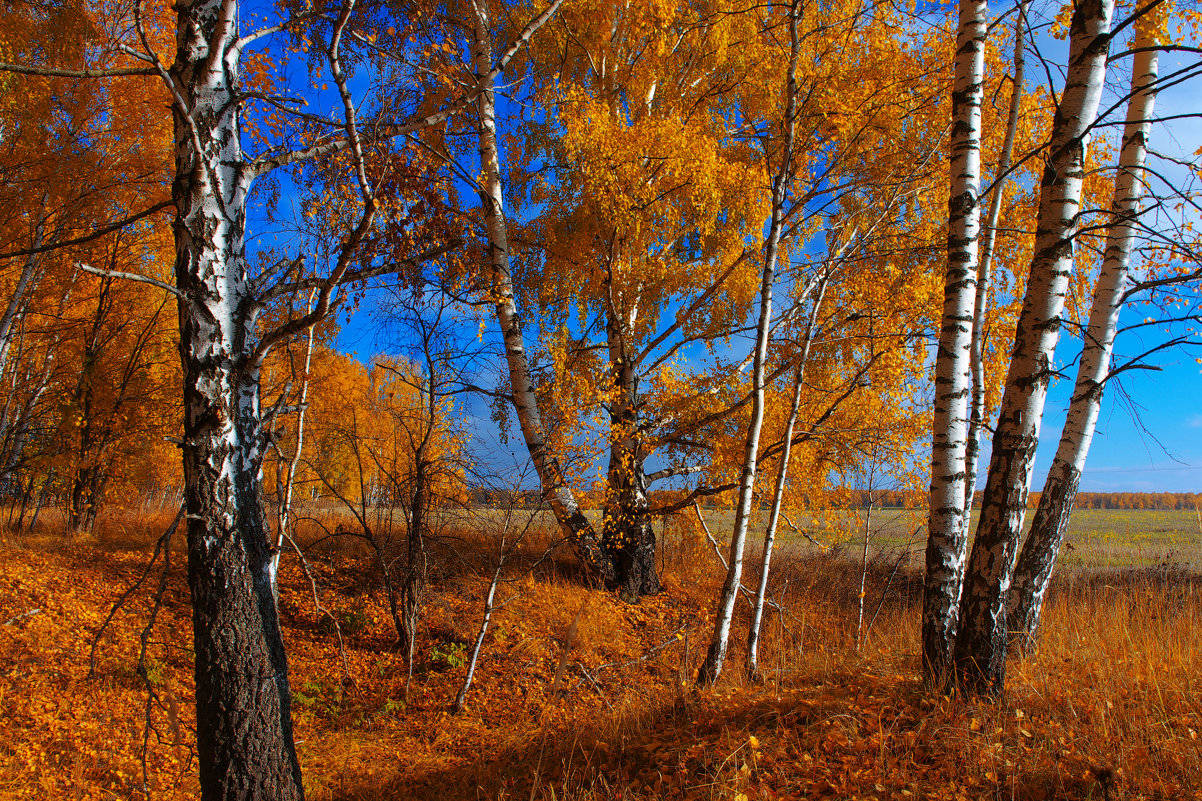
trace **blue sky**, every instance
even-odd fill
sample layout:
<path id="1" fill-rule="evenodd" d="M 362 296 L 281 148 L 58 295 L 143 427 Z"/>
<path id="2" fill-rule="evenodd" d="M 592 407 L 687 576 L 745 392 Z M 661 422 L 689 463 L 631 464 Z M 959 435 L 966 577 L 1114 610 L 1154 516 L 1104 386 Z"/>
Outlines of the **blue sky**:
<path id="1" fill-rule="evenodd" d="M 1081 491 L 1202 492 L 1202 382 L 1202 370 L 1191 355 L 1181 351 L 1165 353 L 1159 362 L 1164 368 L 1162 372 L 1130 371 L 1120 377 L 1124 389 L 1138 408 L 1138 422 L 1130 403 L 1122 399 L 1112 386 L 1108 389 L 1081 484 Z M 1071 380 L 1062 379 L 1052 388 L 1044 418 L 1036 464 L 1036 489 L 1041 482 L 1054 455 L 1072 388 Z"/>
<path id="2" fill-rule="evenodd" d="M 1202 352 L 1202 348 L 1164 352 L 1151 360 L 1161 371 L 1131 371 L 1121 376 L 1119 388 L 1109 387 L 1081 486 L 1082 491 L 1202 491 L 1202 393 L 1202 367 L 1195 360 Z M 1035 488 L 1039 489 L 1057 444 L 1071 390 L 1079 344 L 1065 336 L 1056 360 L 1067 376 L 1054 382 L 1043 421 L 1035 471 Z M 1202 125 L 1194 118 L 1154 126 L 1151 148 L 1177 158 L 1197 161 L 1194 152 L 1202 145 Z M 337 346 L 365 360 L 388 347 L 365 307 L 340 334 Z M 1163 92 L 1158 99 L 1158 115 L 1202 113 L 1202 91 L 1186 83 Z M 1118 88 L 1128 81 L 1129 58 L 1114 64 L 1111 83 Z M 1182 55 L 1162 58 L 1162 75 L 1185 65 L 1187 59 L 1198 56 Z M 1040 45 L 1047 56 L 1063 50 L 1063 43 L 1040 37 Z M 1188 169 L 1161 163 L 1173 180 L 1186 180 Z M 1143 350 L 1141 343 L 1120 340 L 1117 347 L 1119 353 Z M 483 422 L 487 422 L 487 412 L 480 403 Z M 490 441 L 487 429 L 478 432 Z"/>
<path id="3" fill-rule="evenodd" d="M 1202 366 L 1195 359 L 1202 355 L 1202 346 L 1159 353 L 1149 361 L 1162 371 L 1129 371 L 1120 377 L 1121 388 L 1131 401 L 1109 386 L 1081 484 L 1082 491 L 1202 491 Z M 1036 465 L 1036 486 L 1041 482 L 1053 457 L 1071 392 L 1079 343 L 1063 340 L 1056 361 L 1070 376 L 1055 383 L 1046 408 Z M 1202 119 L 1190 118 L 1154 123 L 1149 150 L 1198 165 L 1197 151 L 1202 145 Z M 1157 97 L 1156 116 L 1202 114 L 1202 90 L 1196 80 L 1162 90 Z M 1173 182 L 1197 188 L 1197 178 L 1185 167 L 1153 156 L 1148 163 Z M 1103 109 L 1112 104 L 1114 91 L 1124 91 L 1130 80 L 1131 58 L 1113 61 L 1108 82 L 1112 91 L 1103 101 Z M 1159 73 L 1163 76 L 1199 62 L 1197 54 L 1162 54 Z M 1053 58 L 1064 58 L 1065 44 L 1041 35 L 1038 40 L 1041 49 Z M 1115 352 L 1130 355 L 1143 351 L 1149 344 L 1120 336 Z M 1188 217 L 1202 229 L 1202 216 L 1195 211 Z M 1124 314 L 1125 323 L 1136 314 Z M 1193 342 L 1202 342 L 1195 331 Z"/>

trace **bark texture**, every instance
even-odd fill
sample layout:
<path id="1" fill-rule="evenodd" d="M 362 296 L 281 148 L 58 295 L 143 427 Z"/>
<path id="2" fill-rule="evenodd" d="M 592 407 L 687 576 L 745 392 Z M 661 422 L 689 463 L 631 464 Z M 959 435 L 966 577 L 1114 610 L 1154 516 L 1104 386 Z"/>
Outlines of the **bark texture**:
<path id="1" fill-rule="evenodd" d="M 1098 277 L 1073 394 L 1055 457 L 1046 479 L 1034 520 L 1017 561 L 1007 613 L 1011 642 L 1025 649 L 1033 646 L 1043 602 L 1064 537 L 1100 411 L 1121 310 L 1143 189 L 1143 172 L 1155 100 L 1154 86 L 1158 75 L 1158 56 L 1148 27 L 1141 25 L 1136 34 L 1132 81 L 1132 97 L 1129 103 L 1111 212 L 1112 219 L 1100 273 Z"/>
<path id="2" fill-rule="evenodd" d="M 965 460 L 965 495 L 963 519 L 965 528 L 969 528 L 978 474 L 978 466 L 983 430 L 986 419 L 986 380 L 984 364 L 984 345 L 986 333 L 986 317 L 990 301 L 992 258 L 1007 179 L 1011 164 L 1021 108 L 1021 100 L 1025 77 L 1025 39 L 1026 21 L 1030 0 L 1023 0 L 1019 7 L 1015 31 L 1014 70 L 1006 133 L 995 176 L 987 219 L 982 229 L 970 356 L 972 387 Z"/>
<path id="3" fill-rule="evenodd" d="M 952 108 L 949 220 L 945 290 L 935 371 L 935 398 L 932 432 L 931 476 L 922 623 L 922 661 L 927 682 L 939 682 L 944 675 L 955 637 L 967 541 L 965 467 L 971 347 L 976 292 L 979 219 L 981 116 L 984 74 L 984 49 L 988 9 L 986 0 L 961 0 L 960 6 Z"/>
<path id="4" fill-rule="evenodd" d="M 232 0 L 199 0 L 178 5 L 177 55 L 169 80 L 175 91 L 176 178 L 173 184 L 176 285 L 179 291 L 180 350 L 184 376 L 184 469 L 189 557 L 188 575 L 192 598 L 196 663 L 197 745 L 201 792 L 204 801 L 303 798 L 301 777 L 293 740 L 287 663 L 274 598 L 272 554 L 259 495 L 259 476 L 265 440 L 260 413 L 251 290 L 244 254 L 246 198 L 252 180 L 241 153 L 238 114 L 237 3 Z"/>
<path id="5" fill-rule="evenodd" d="M 958 684 L 969 692 L 1003 692 L 1007 641 L 1006 604 L 1018 542 L 1022 528 L 1042 414 L 1052 370 L 1072 264 L 1073 239 L 1080 205 L 1087 132 L 1095 120 L 1104 80 L 1110 38 L 1111 0 L 1081 0 L 1075 7 L 1070 30 L 1070 55 L 1066 83 L 1054 120 L 1042 181 L 1035 247 L 997 425 L 980 520 L 968 566 L 954 660 Z"/>

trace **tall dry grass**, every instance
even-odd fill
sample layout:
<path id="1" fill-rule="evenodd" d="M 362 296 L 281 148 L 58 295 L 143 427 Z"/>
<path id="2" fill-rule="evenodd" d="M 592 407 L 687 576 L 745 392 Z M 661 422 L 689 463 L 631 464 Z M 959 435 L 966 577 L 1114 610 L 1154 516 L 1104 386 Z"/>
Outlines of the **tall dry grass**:
<path id="1" fill-rule="evenodd" d="M 447 715 L 464 670 L 447 656 L 475 634 L 503 516 L 492 510 L 451 521 L 431 540 L 426 625 L 411 681 L 403 656 L 395 652 L 374 554 L 356 537 L 331 536 L 350 521 L 337 509 L 313 507 L 300 516 L 301 535 L 326 605 L 345 621 L 351 685 L 345 685 L 332 636 L 312 607 L 310 585 L 293 559 L 282 563 L 281 605 L 291 657 L 300 747 L 311 799 L 342 800 L 480 798 L 566 799 L 767 798 L 1169 799 L 1202 797 L 1202 704 L 1195 681 L 1201 661 L 1195 646 L 1200 610 L 1196 571 L 1170 562 L 1121 571 L 1075 566 L 1058 576 L 1048 602 L 1038 653 L 1010 661 L 1006 696 L 997 702 L 932 694 L 922 686 L 917 658 L 920 554 L 882 548 L 869 563 L 865 610 L 873 624 L 855 651 L 860 565 L 851 555 L 790 543 L 778 555 L 761 645 L 762 682 L 751 682 L 741 669 L 748 609 L 741 600 L 726 671 L 716 688 L 698 691 L 692 683 L 712 630 L 712 609 L 723 572 L 711 546 L 685 525 L 667 525 L 659 551 L 666 592 L 633 607 L 591 587 L 551 528 L 535 526 L 515 553 L 465 713 Z M 32 534 L 4 534 L 0 564 L 38 564 L 12 585 L 22 593 L 47 573 L 60 585 L 104 588 L 77 598 L 100 612 L 136 573 L 138 557 L 170 522 L 172 510 L 104 518 L 91 538 L 68 540 L 50 525 Z M 43 601 L 44 613 L 2 632 L 12 650 L 0 654 L 0 684 L 26 669 L 29 652 L 56 637 L 59 663 L 39 669 L 78 674 L 87 633 L 66 609 L 61 615 Z M 163 683 L 178 697 L 185 731 L 180 760 L 161 764 L 186 764 L 189 670 L 180 640 L 187 637 L 186 588 L 177 559 L 172 604 L 161 624 Z M 138 682 L 115 680 L 100 688 L 77 676 L 72 685 L 83 710 L 93 701 L 126 710 L 125 728 L 137 729 L 143 708 Z M 136 797 L 136 786 L 112 773 L 122 761 L 112 754 L 81 772 L 81 795 Z M 119 667 L 130 662 L 138 622 L 134 613 L 120 618 L 129 631 L 106 644 L 105 658 Z M 155 797 L 188 797 L 195 776 L 160 776 Z M 29 786 L 16 761 L 0 754 L 0 788 Z M 399 557 L 404 531 L 392 526 L 379 531 Z M 752 548 L 744 584 L 755 586 L 757 555 Z M 561 693 L 551 690 L 560 663 L 566 664 Z M 579 611 L 578 635 L 567 644 L 566 632 Z M 9 704 L 18 702 L 21 678 L 9 688 Z M 40 735 L 32 729 L 22 736 L 34 747 Z"/>

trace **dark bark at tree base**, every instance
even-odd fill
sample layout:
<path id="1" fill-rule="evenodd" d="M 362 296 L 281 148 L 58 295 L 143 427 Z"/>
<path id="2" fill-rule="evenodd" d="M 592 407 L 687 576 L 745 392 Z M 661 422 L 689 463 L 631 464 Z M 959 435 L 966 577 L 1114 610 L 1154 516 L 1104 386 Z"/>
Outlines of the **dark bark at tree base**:
<path id="1" fill-rule="evenodd" d="M 239 511 L 232 528 L 220 526 L 224 511 L 212 504 L 217 476 L 187 458 L 188 500 L 189 584 L 193 601 L 193 620 L 196 655 L 197 741 L 202 798 L 246 801 L 302 798 L 300 767 L 293 744 L 288 669 L 270 575 L 271 551 L 254 487 L 243 486 L 236 491 Z"/>
<path id="2" fill-rule="evenodd" d="M 1007 610 L 1009 646 L 1019 651 L 1026 652 L 1033 650 L 1043 602 L 1070 519 L 1082 472 L 1066 464 L 1060 475 L 1049 476 L 1041 495 L 1039 506 L 1017 562 Z"/>
<path id="3" fill-rule="evenodd" d="M 634 524 L 622 527 L 620 536 L 611 540 L 607 537 L 605 545 L 614 566 L 614 580 L 607 588 L 618 590 L 622 599 L 630 603 L 636 603 L 641 596 L 658 594 L 662 589 L 656 566 L 656 538 L 650 522 L 645 519 Z"/>
<path id="4" fill-rule="evenodd" d="M 1032 437 L 1021 437 L 1018 442 L 995 441 L 982 517 L 974 542 L 961 602 L 961 617 L 954 650 L 951 670 L 957 687 L 972 694 L 1000 695 L 1004 689 L 1006 647 L 1006 595 L 1026 504 L 1028 486 L 1025 477 L 1030 474 L 1029 464 L 1034 459 L 1036 440 Z"/>

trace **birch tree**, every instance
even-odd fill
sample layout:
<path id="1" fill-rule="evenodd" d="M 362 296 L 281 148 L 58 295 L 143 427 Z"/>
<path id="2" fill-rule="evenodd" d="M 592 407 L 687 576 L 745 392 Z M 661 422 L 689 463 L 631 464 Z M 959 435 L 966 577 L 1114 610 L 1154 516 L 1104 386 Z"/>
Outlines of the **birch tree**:
<path id="1" fill-rule="evenodd" d="M 984 52 L 988 8 L 986 0 L 960 0 L 952 109 L 949 221 L 944 299 L 934 381 L 935 399 L 932 427 L 930 503 L 923 602 L 922 655 L 924 674 L 928 682 L 940 681 L 954 645 L 967 542 L 965 499 L 973 490 L 965 485 L 968 396 L 970 392 L 972 336 L 978 265 L 981 123 L 981 108 L 984 91 Z"/>
<path id="2" fill-rule="evenodd" d="M 799 0 L 794 0 L 788 15 L 790 54 L 785 80 L 785 112 L 783 118 L 783 140 L 779 150 L 779 164 L 773 176 L 771 216 L 764 251 L 760 290 L 760 300 L 752 368 L 752 413 L 747 429 L 725 582 L 719 596 L 713 636 L 698 677 L 698 684 L 712 684 L 720 675 L 724 664 L 734 607 L 741 584 L 743 555 L 759 456 L 760 433 L 764 417 L 766 360 L 773 308 L 773 289 L 784 220 L 787 189 L 791 176 L 796 127 L 796 116 L 798 97 L 797 70 L 800 45 L 798 28 Z"/>
<path id="3" fill-rule="evenodd" d="M 292 731 L 288 669 L 274 597 L 274 560 L 260 501 L 260 475 L 269 431 L 258 391 L 263 359 L 276 344 L 302 332 L 347 303 L 346 285 L 390 274 L 445 253 L 454 243 L 434 242 L 399 265 L 362 258 L 359 247 L 373 228 L 379 203 L 365 147 L 435 125 L 467 107 L 474 95 L 470 91 L 431 112 L 373 120 L 371 138 L 361 132 L 360 107 L 343 64 L 346 45 L 358 41 L 355 0 L 319 12 L 304 11 L 254 31 L 241 31 L 239 0 L 197 0 L 172 7 L 176 47 L 172 64 L 162 62 L 163 43 L 150 41 L 156 30 L 145 24 L 140 3 L 119 29 L 134 31 L 137 40 L 120 42 L 127 61 L 72 69 L 55 65 L 3 65 L 8 72 L 47 75 L 74 81 L 152 76 L 163 83 L 170 97 L 174 128 L 174 283 L 134 275 L 175 295 L 178 306 L 184 406 L 183 456 L 196 667 L 197 745 L 202 799 L 292 799 L 304 797 Z M 352 179 L 346 219 L 327 270 L 306 275 L 298 261 L 284 260 L 255 274 L 246 256 L 248 198 L 256 181 L 276 169 L 321 157 L 330 163 L 342 158 Z M 298 30 L 303 23 L 314 23 L 308 39 L 336 94 L 337 117 L 325 120 L 300 110 L 285 97 L 269 92 L 257 93 L 285 120 L 311 127 L 297 148 L 291 138 L 277 140 L 255 155 L 244 152 L 241 122 L 249 96 L 244 91 L 243 60 L 249 48 L 273 33 Z M 274 325 L 261 324 L 260 312 L 281 298 L 317 289 L 310 311 Z M 516 51 L 516 45 L 488 69 L 496 75 Z M 522 31 L 527 40 L 538 25 Z"/>
<path id="4" fill-rule="evenodd" d="M 1034 255 L 1018 324 L 996 430 L 981 515 L 967 569 L 954 654 L 957 681 L 968 690 L 1000 693 L 1004 686 L 1006 646 L 1006 600 L 1025 511 L 1039 429 L 1072 270 L 1073 238 L 1078 219 L 1088 133 L 1096 118 L 1106 70 L 1113 5 L 1109 0 L 1084 0 L 1075 6 L 1070 29 L 1070 54 L 1065 86 L 1055 115 L 1042 178 Z"/>
<path id="5" fill-rule="evenodd" d="M 495 86 L 496 74 L 488 70 L 492 59 L 492 33 L 487 9 L 481 0 L 474 0 L 473 5 L 472 53 L 477 82 L 478 148 L 482 170 L 481 194 L 489 255 L 488 295 L 492 302 L 503 340 L 511 396 L 525 444 L 544 493 L 560 526 L 566 533 L 584 562 L 610 587 L 616 583 L 617 573 L 610 555 L 601 547 L 600 539 L 580 507 L 556 455 L 548 449 L 546 435 L 530 369 L 522 323 L 516 304 L 497 137 Z M 548 16 L 558 8 L 558 0 L 549 7 Z"/>
<path id="6" fill-rule="evenodd" d="M 780 520 L 793 445 L 794 433 L 798 418 L 805 372 L 825 294 L 825 279 L 819 286 L 807 321 L 800 354 L 794 372 L 791 401 L 782 439 L 782 446 L 760 561 L 760 576 L 753 605 L 751 621 L 749 625 L 745 666 L 747 674 L 754 677 L 758 672 L 758 645 L 777 528 Z"/>
<path id="7" fill-rule="evenodd" d="M 1012 641 L 1017 640 L 1022 647 L 1030 647 L 1037 630 L 1041 609 L 1067 527 L 1100 411 L 1125 293 L 1144 185 L 1144 166 L 1155 103 L 1155 86 L 1158 75 L 1158 52 L 1155 46 L 1155 27 L 1150 20 L 1142 20 L 1136 26 L 1130 100 L 1128 106 L 1103 261 L 1097 280 L 1073 393 L 1057 450 L 1047 475 L 1032 525 L 1019 555 L 1006 612 L 1007 627 Z"/>
<path id="8" fill-rule="evenodd" d="M 965 529 L 969 527 L 978 474 L 978 466 L 982 437 L 987 415 L 986 405 L 987 385 L 985 358 L 985 345 L 988 310 L 990 306 L 994 249 L 1019 125 L 1025 77 L 1025 32 L 1030 0 L 1021 0 L 1016 17 L 1012 82 L 1007 125 L 1001 153 L 995 172 L 987 219 L 983 227 L 973 319 L 970 359 L 971 381 L 971 397 L 965 459 L 965 492 L 963 522 Z"/>

